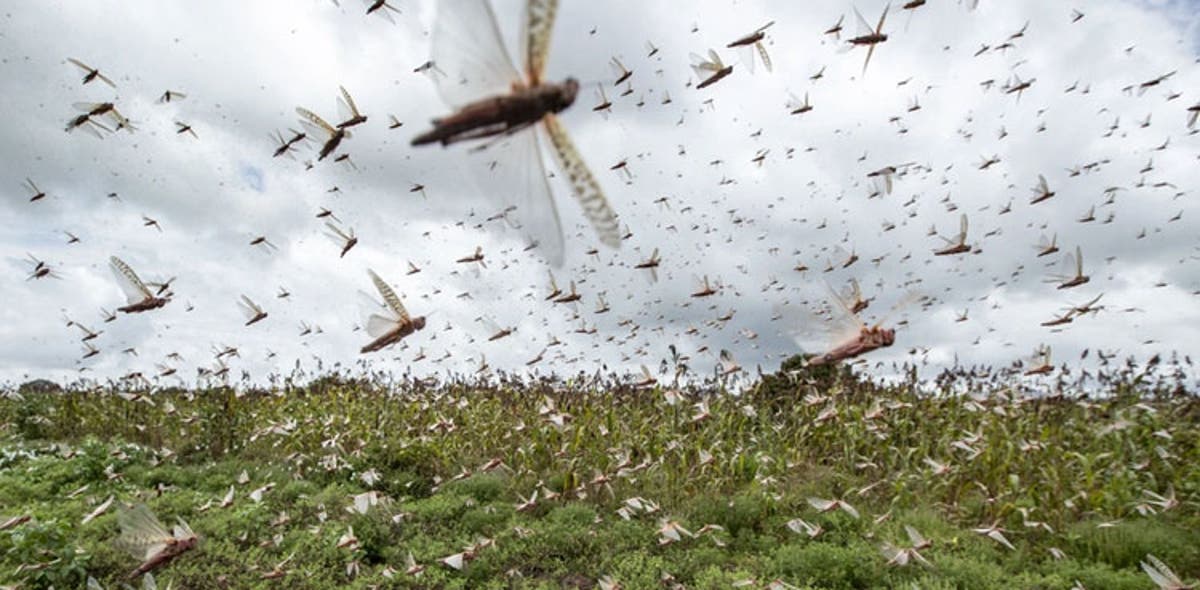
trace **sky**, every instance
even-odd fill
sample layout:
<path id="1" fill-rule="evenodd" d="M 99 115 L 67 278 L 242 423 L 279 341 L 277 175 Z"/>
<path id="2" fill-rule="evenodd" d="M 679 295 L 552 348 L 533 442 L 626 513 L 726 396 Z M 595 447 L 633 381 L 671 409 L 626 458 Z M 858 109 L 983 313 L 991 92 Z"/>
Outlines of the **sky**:
<path id="1" fill-rule="evenodd" d="M 937 0 L 910 12 L 893 5 L 864 75 L 865 48 L 849 46 L 858 10 L 874 25 L 886 2 L 813 1 L 563 2 L 558 11 L 544 78 L 580 80 L 579 98 L 560 118 L 628 235 L 617 250 L 600 244 L 541 136 L 542 155 L 565 234 L 562 266 L 526 246 L 548 206 L 537 194 L 498 219 L 538 167 L 523 135 L 476 152 L 465 146 L 409 146 L 412 138 L 452 111 L 421 64 L 455 54 L 433 48 L 437 2 L 394 1 L 393 23 L 354 0 L 177 3 L 115 1 L 10 3 L 0 18 L 0 100 L 9 116 L 0 131 L 0 300 L 0 381 L 100 379 L 177 370 L 159 382 L 193 381 L 220 349 L 237 347 L 231 373 L 262 381 L 273 373 L 343 366 L 426 376 L 474 372 L 482 365 L 510 372 L 655 371 L 673 344 L 700 374 L 710 374 L 724 349 L 750 374 L 800 351 L 821 352 L 833 343 L 816 311 L 854 278 L 871 302 L 862 318 L 898 328 L 895 345 L 863 356 L 862 370 L 883 374 L 898 362 L 918 362 L 929 377 L 950 364 L 1008 366 L 1049 345 L 1055 362 L 1072 363 L 1085 348 L 1145 359 L 1156 353 L 1200 354 L 1200 216 L 1196 185 L 1200 140 L 1188 124 L 1188 107 L 1200 104 L 1200 13 L 1193 2 L 1097 0 L 1081 3 L 980 0 L 977 7 Z M 355 163 L 315 162 L 315 145 L 276 159 L 274 133 L 298 128 L 298 105 L 336 121 L 338 86 L 345 86 L 368 120 L 337 148 Z M 394 286 L 412 315 L 429 315 L 426 328 L 385 351 L 364 356 L 362 291 L 374 294 L 367 268 Z M 126 303 L 107 261 L 115 254 L 147 281 L 174 279 L 166 307 L 105 322 L 101 313 Z M 113 102 L 137 129 L 96 136 L 64 129 L 80 102 Z M 691 55 L 713 48 L 734 70 L 711 87 L 697 90 Z M 508 53 L 517 57 L 524 2 L 504 0 L 493 4 Z M 1046 281 L 1077 246 L 1090 282 L 1067 290 Z M 770 22 L 764 42 L 772 71 L 726 45 Z M 934 256 L 941 235 L 953 235 L 966 213 L 971 254 Z M 326 235 L 324 208 L 361 240 L 345 257 Z M 1039 324 L 1100 295 L 1101 310 L 1052 329 Z M 583 299 L 575 305 L 546 302 L 551 272 L 562 289 L 574 281 Z M 868 174 L 889 165 L 901 167 L 890 194 L 881 194 Z M 263 307 L 269 317 L 248 327 L 237 303 L 243 294 Z M 80 83 L 84 73 L 68 57 L 97 68 L 116 84 Z M 100 353 L 84 359 L 83 332 L 66 317 L 102 334 L 91 342 Z M 1062 252 L 1038 258 L 1035 246 L 1041 236 L 1055 236 Z M 636 266 L 656 248 L 661 258 L 656 281 Z M 1029 204 L 1040 173 L 1056 196 Z M 614 86 L 613 57 L 633 72 L 628 85 Z M 31 279 L 31 256 L 50 265 L 54 276 Z M 711 298 L 691 297 L 705 276 L 718 290 Z M 456 262 L 480 247 L 488 266 Z M 794 115 L 792 102 L 808 95 L 812 111 Z M 490 323 L 517 331 L 492 342 Z M 1019 95 L 1003 91 L 1017 79 L 1033 83 Z M 27 177 L 48 195 L 31 203 Z M 614 106 L 595 112 L 600 86 Z M 823 34 L 844 16 L 842 38 Z M 158 103 L 168 88 L 187 97 Z M 277 250 L 249 245 L 266 236 Z M 601 294 L 611 309 L 597 314 Z M 842 269 L 850 251 L 860 260 Z"/>

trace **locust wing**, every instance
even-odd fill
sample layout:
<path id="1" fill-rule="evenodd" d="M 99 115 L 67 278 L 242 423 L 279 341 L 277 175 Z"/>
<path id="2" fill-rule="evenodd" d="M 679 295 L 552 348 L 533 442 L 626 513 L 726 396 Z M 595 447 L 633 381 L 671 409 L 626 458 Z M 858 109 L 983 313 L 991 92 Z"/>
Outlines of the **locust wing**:
<path id="1" fill-rule="evenodd" d="M 554 115 L 547 115 L 544 120 L 546 130 L 561 168 L 571 186 L 573 192 L 583 208 L 585 216 L 591 224 L 601 242 L 612 248 L 619 248 L 621 239 L 616 214 L 608 202 L 601 188 L 572 142 L 559 120 Z"/>
<path id="2" fill-rule="evenodd" d="M 804 352 L 821 352 L 829 350 L 840 344 L 857 337 L 866 326 L 862 320 L 851 311 L 851 306 L 833 291 L 827 283 L 825 293 L 809 296 L 807 302 L 802 302 L 798 305 L 784 305 L 776 306 L 775 313 L 780 316 L 786 332 Z"/>
<path id="3" fill-rule="evenodd" d="M 497 148 L 497 160 L 489 166 L 486 173 L 482 169 L 478 171 L 477 182 L 485 182 L 490 192 L 498 195 L 505 206 L 515 206 L 515 215 L 520 224 L 519 230 L 540 246 L 539 250 L 553 266 L 560 267 L 563 262 L 564 241 L 560 216 L 549 183 L 541 151 L 539 136 L 537 132 L 524 132 L 507 137 Z"/>
<path id="4" fill-rule="evenodd" d="M 557 0 L 529 0 L 527 4 L 527 11 L 523 38 L 523 49 L 526 71 L 531 85 L 537 85 L 543 78 L 549 50 L 558 4 Z"/>
<path id="5" fill-rule="evenodd" d="M 402 322 L 406 323 L 410 321 L 410 316 L 399 298 L 391 287 L 384 281 L 372 270 L 368 268 L 368 273 L 373 281 L 374 285 L 390 309 Z"/>
<path id="6" fill-rule="evenodd" d="M 695 53 L 690 53 L 691 66 L 697 77 L 703 80 L 724 69 L 725 65 L 715 50 L 710 49 L 707 57 L 699 55 Z"/>
<path id="7" fill-rule="evenodd" d="M 95 69 L 74 58 L 67 58 L 69 62 L 70 62 L 83 70 L 86 74 L 90 74 L 94 73 L 96 77 L 113 88 L 117 88 L 115 84 L 112 80 Z"/>
<path id="8" fill-rule="evenodd" d="M 134 304 L 153 297 L 153 295 L 143 282 L 129 266 L 119 258 L 112 256 L 110 259 L 110 267 L 125 295 L 129 304 Z"/>
<path id="9" fill-rule="evenodd" d="M 117 544 L 139 560 L 147 560 L 160 552 L 167 546 L 175 542 L 176 537 L 170 533 L 145 504 L 137 504 L 130 507 L 123 507 L 118 513 L 118 523 L 121 533 Z"/>
<path id="10" fill-rule="evenodd" d="M 338 226 L 331 222 L 326 222 L 327 231 L 323 233 L 326 237 L 339 247 L 344 247 L 349 241 L 355 237 L 352 227 L 347 233 Z"/>
<path id="11" fill-rule="evenodd" d="M 852 8 L 856 18 L 856 37 L 862 37 L 872 35 L 875 31 L 869 24 L 857 9 L 857 7 L 852 7 Z"/>
<path id="12" fill-rule="evenodd" d="M 344 121 L 348 121 L 362 116 L 361 115 L 352 97 L 343 86 L 339 86 L 340 94 L 337 100 L 339 115 Z"/>
<path id="13" fill-rule="evenodd" d="M 439 3 L 432 36 L 432 61 L 447 75 L 435 78 L 436 89 L 444 102 L 456 108 L 485 97 L 509 92 L 514 84 L 522 81 L 505 46 L 489 0 L 453 0 Z"/>
<path id="14" fill-rule="evenodd" d="M 323 118 L 311 111 L 302 107 L 297 107 L 296 112 L 302 117 L 301 122 L 310 136 L 313 135 L 320 137 L 325 136 L 331 136 L 337 133 L 337 129 L 324 120 Z"/>
<path id="15" fill-rule="evenodd" d="M 358 291 L 359 303 L 364 323 L 364 329 L 371 338 L 378 338 L 395 330 L 400 324 L 400 318 L 395 315 L 389 307 L 363 291 Z"/>
<path id="16" fill-rule="evenodd" d="M 238 303 L 240 309 L 247 320 L 255 319 L 262 312 L 262 308 L 245 295 L 241 294 Z"/>

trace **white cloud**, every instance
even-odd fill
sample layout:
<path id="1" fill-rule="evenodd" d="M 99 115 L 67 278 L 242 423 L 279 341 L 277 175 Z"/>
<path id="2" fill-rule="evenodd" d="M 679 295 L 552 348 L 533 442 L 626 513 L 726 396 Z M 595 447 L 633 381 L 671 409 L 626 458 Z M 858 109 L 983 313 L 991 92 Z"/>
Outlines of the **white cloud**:
<path id="1" fill-rule="evenodd" d="M 484 221 L 503 207 L 469 169 L 497 155 L 408 146 L 409 139 L 446 110 L 426 78 L 411 71 L 426 60 L 433 2 L 403 2 L 398 26 L 369 16 L 355 2 L 209 2 L 202 7 L 146 2 L 29 5 L 7 15 L 0 69 L 10 110 L 0 167 L 0 213 L 10 223 L 0 237 L 0 268 L 4 269 L 0 378 L 73 375 L 83 365 L 101 377 L 148 372 L 171 351 L 186 357 L 183 374 L 211 364 L 212 346 L 237 345 L 243 354 L 231 364 L 261 376 L 319 356 L 327 365 L 355 363 L 362 345 L 355 291 L 371 289 L 364 269 L 371 267 L 398 288 L 413 314 L 433 314 L 426 329 L 375 359 L 380 368 L 403 371 L 421 346 L 429 357 L 412 371 L 472 370 L 482 354 L 496 368 L 522 370 L 554 334 L 568 344 L 548 354 L 541 369 L 565 372 L 657 364 L 671 342 L 690 355 L 707 345 L 692 365 L 707 372 L 720 349 L 731 349 L 743 366 L 771 369 L 796 347 L 771 318 L 775 307 L 857 276 L 878 314 L 912 286 L 937 299 L 928 310 L 910 308 L 895 347 L 869 356 L 872 361 L 904 360 L 912 347 L 928 347 L 930 362 L 1007 364 L 1047 342 L 1061 361 L 1097 347 L 1143 356 L 1162 351 L 1199 352 L 1187 328 L 1196 325 L 1199 278 L 1194 173 L 1199 142 L 1186 128 L 1186 107 L 1197 103 L 1197 22 L 1189 2 L 1093 1 L 1079 23 L 1058 3 L 983 0 L 975 13 L 951 2 L 931 3 L 910 16 L 894 8 L 866 76 L 860 79 L 864 50 L 842 53 L 824 32 L 848 8 L 840 2 L 656 3 L 562 3 L 547 77 L 577 76 L 586 85 L 563 119 L 633 237 L 617 252 L 600 247 L 564 186 L 554 184 L 566 232 L 567 264 L 554 274 L 563 288 L 574 278 L 585 298 L 574 310 L 544 302 L 547 268 L 502 221 Z M 333 117 L 338 85 L 347 87 L 370 120 L 343 144 L 359 168 L 272 158 L 271 132 L 296 126 L 296 105 Z M 724 44 L 768 22 L 774 72 L 749 75 L 740 63 L 732 76 L 701 92 L 689 87 L 688 54 L 714 47 L 731 63 L 738 55 Z M 122 304 L 106 264 L 116 253 L 147 277 L 177 276 L 175 301 L 162 310 L 103 324 L 98 310 Z M 1065 293 L 1041 281 L 1048 270 L 1031 248 L 1041 233 L 1056 234 L 1063 249 L 1082 247 L 1091 283 Z M 75 102 L 113 100 L 140 130 L 100 139 L 61 131 Z M 925 234 L 931 223 L 946 234 L 964 211 L 983 254 L 953 259 L 930 256 L 939 241 Z M 607 62 L 614 55 L 635 72 L 630 97 L 607 85 L 615 112 L 607 119 L 591 111 L 595 83 L 610 80 Z M 1037 324 L 1102 292 L 1107 310 L 1053 333 Z M 322 234 L 321 207 L 329 208 L 362 239 L 344 259 Z M 909 161 L 924 167 L 897 180 L 893 194 L 869 199 L 868 171 Z M 78 332 L 63 323 L 62 313 L 103 332 L 99 356 L 79 363 Z M 119 84 L 116 92 L 96 82 L 83 87 L 69 56 L 98 67 Z M 246 329 L 235 305 L 243 292 L 267 308 L 270 318 Z M 60 270 L 63 280 L 24 281 L 27 251 Z M 851 269 L 822 274 L 835 245 L 862 257 Z M 631 267 L 658 247 L 664 260 L 656 284 Z M 688 297 L 701 274 L 721 281 L 726 289 L 708 301 Z M 505 0 L 495 6 L 514 48 L 519 1 Z M 453 261 L 482 245 L 489 264 L 477 277 Z M 519 329 L 509 338 L 489 343 L 480 315 Z M 1033 207 L 1027 200 L 1040 172 L 1058 195 Z M 1014 73 L 1037 82 L 1017 100 L 999 89 Z M 787 114 L 788 95 L 809 93 L 815 109 L 801 117 Z M 19 185 L 28 175 L 51 195 L 31 204 Z M 1029 21 L 1015 48 L 972 56 L 982 45 L 999 46 Z M 1143 94 L 1121 90 L 1173 71 L 1177 74 Z M 248 243 L 263 234 L 281 248 L 268 256 Z M 627 183 L 608 167 L 626 158 L 634 179 Z M 189 95 L 166 106 L 154 101 L 168 88 Z M 193 125 L 199 138 L 175 134 L 175 120 Z M 299 337 L 301 321 L 321 326 L 323 334 Z M 592 313 L 600 291 L 613 309 L 605 315 Z M 884 3 L 871 1 L 858 7 L 873 20 Z M 1002 162 L 986 170 L 976 169 L 981 158 L 997 154 Z M 1095 163 L 1093 171 L 1071 177 L 1067 169 Z M 400 130 L 387 130 L 388 113 L 405 122 Z M 164 232 L 143 226 L 142 214 L 158 220 Z M 1095 205 L 1097 222 L 1074 221 Z M 1103 190 L 1124 187 L 1107 206 Z M 759 150 L 769 150 L 761 168 L 751 161 Z M 662 49 L 646 59 L 647 39 Z M 62 229 L 83 238 L 68 246 Z M 410 259 L 423 272 L 405 275 Z M 583 321 L 595 334 L 575 333 Z"/>

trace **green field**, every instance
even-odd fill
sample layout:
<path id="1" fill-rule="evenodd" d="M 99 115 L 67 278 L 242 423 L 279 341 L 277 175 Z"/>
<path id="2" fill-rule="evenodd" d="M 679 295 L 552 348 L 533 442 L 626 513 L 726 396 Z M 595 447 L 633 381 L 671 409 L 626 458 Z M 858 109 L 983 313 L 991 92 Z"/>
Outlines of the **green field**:
<path id="1" fill-rule="evenodd" d="M 133 394 L 117 387 L 16 393 L 0 400 L 0 520 L 29 515 L 29 521 L 0 532 L 0 585 L 28 588 L 82 588 L 88 575 L 115 589 L 139 561 L 118 546 L 117 504 L 144 501 L 168 526 L 181 516 L 200 537 L 199 545 L 155 573 L 159 588 L 600 588 L 601 578 L 625 588 L 963 588 L 1156 588 L 1138 565 L 1152 553 L 1188 583 L 1200 575 L 1200 404 L 1192 394 L 1124 383 L 1089 399 L 1017 397 L 1007 387 L 971 385 L 972 395 L 920 395 L 907 385 L 876 386 L 844 376 L 810 382 L 773 378 L 739 395 L 634 391 L 626 387 L 427 385 L 332 377 L 263 391 L 229 387 Z M 905 566 L 890 562 L 885 546 L 912 548 L 906 525 L 932 542 Z M 362 513 L 351 511 L 355 495 L 374 490 L 384 499 Z M 842 499 L 858 512 L 817 510 L 815 499 Z M 113 507 L 84 525 L 84 517 L 111 496 Z M 467 551 L 461 571 L 444 565 L 442 559 Z M 409 554 L 425 571 L 406 574 Z M 973 530 L 1000 527 L 994 538 Z"/>

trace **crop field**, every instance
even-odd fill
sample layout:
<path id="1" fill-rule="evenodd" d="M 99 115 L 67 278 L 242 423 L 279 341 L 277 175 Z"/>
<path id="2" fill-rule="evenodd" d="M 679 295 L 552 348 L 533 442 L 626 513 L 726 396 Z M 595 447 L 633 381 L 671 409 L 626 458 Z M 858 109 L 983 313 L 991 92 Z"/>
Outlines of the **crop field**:
<path id="1" fill-rule="evenodd" d="M 150 580 L 125 580 L 138 564 L 119 525 L 124 507 L 142 503 L 168 527 L 182 519 L 199 538 L 196 546 L 152 572 L 158 588 L 1041 588 L 1144 589 L 1177 576 L 1183 585 L 1200 573 L 1200 462 L 1200 404 L 1192 393 L 1132 374 L 1089 396 L 1030 394 L 992 384 L 946 385 L 943 392 L 919 391 L 908 383 L 876 384 L 842 373 L 771 375 L 741 393 L 562 382 L 441 384 L 332 376 L 260 390 L 238 387 L 140 392 L 114 387 L 11 391 L 0 403 L 0 583 L 13 588 L 80 588 L 90 576 L 100 588 L 141 587 Z"/>

